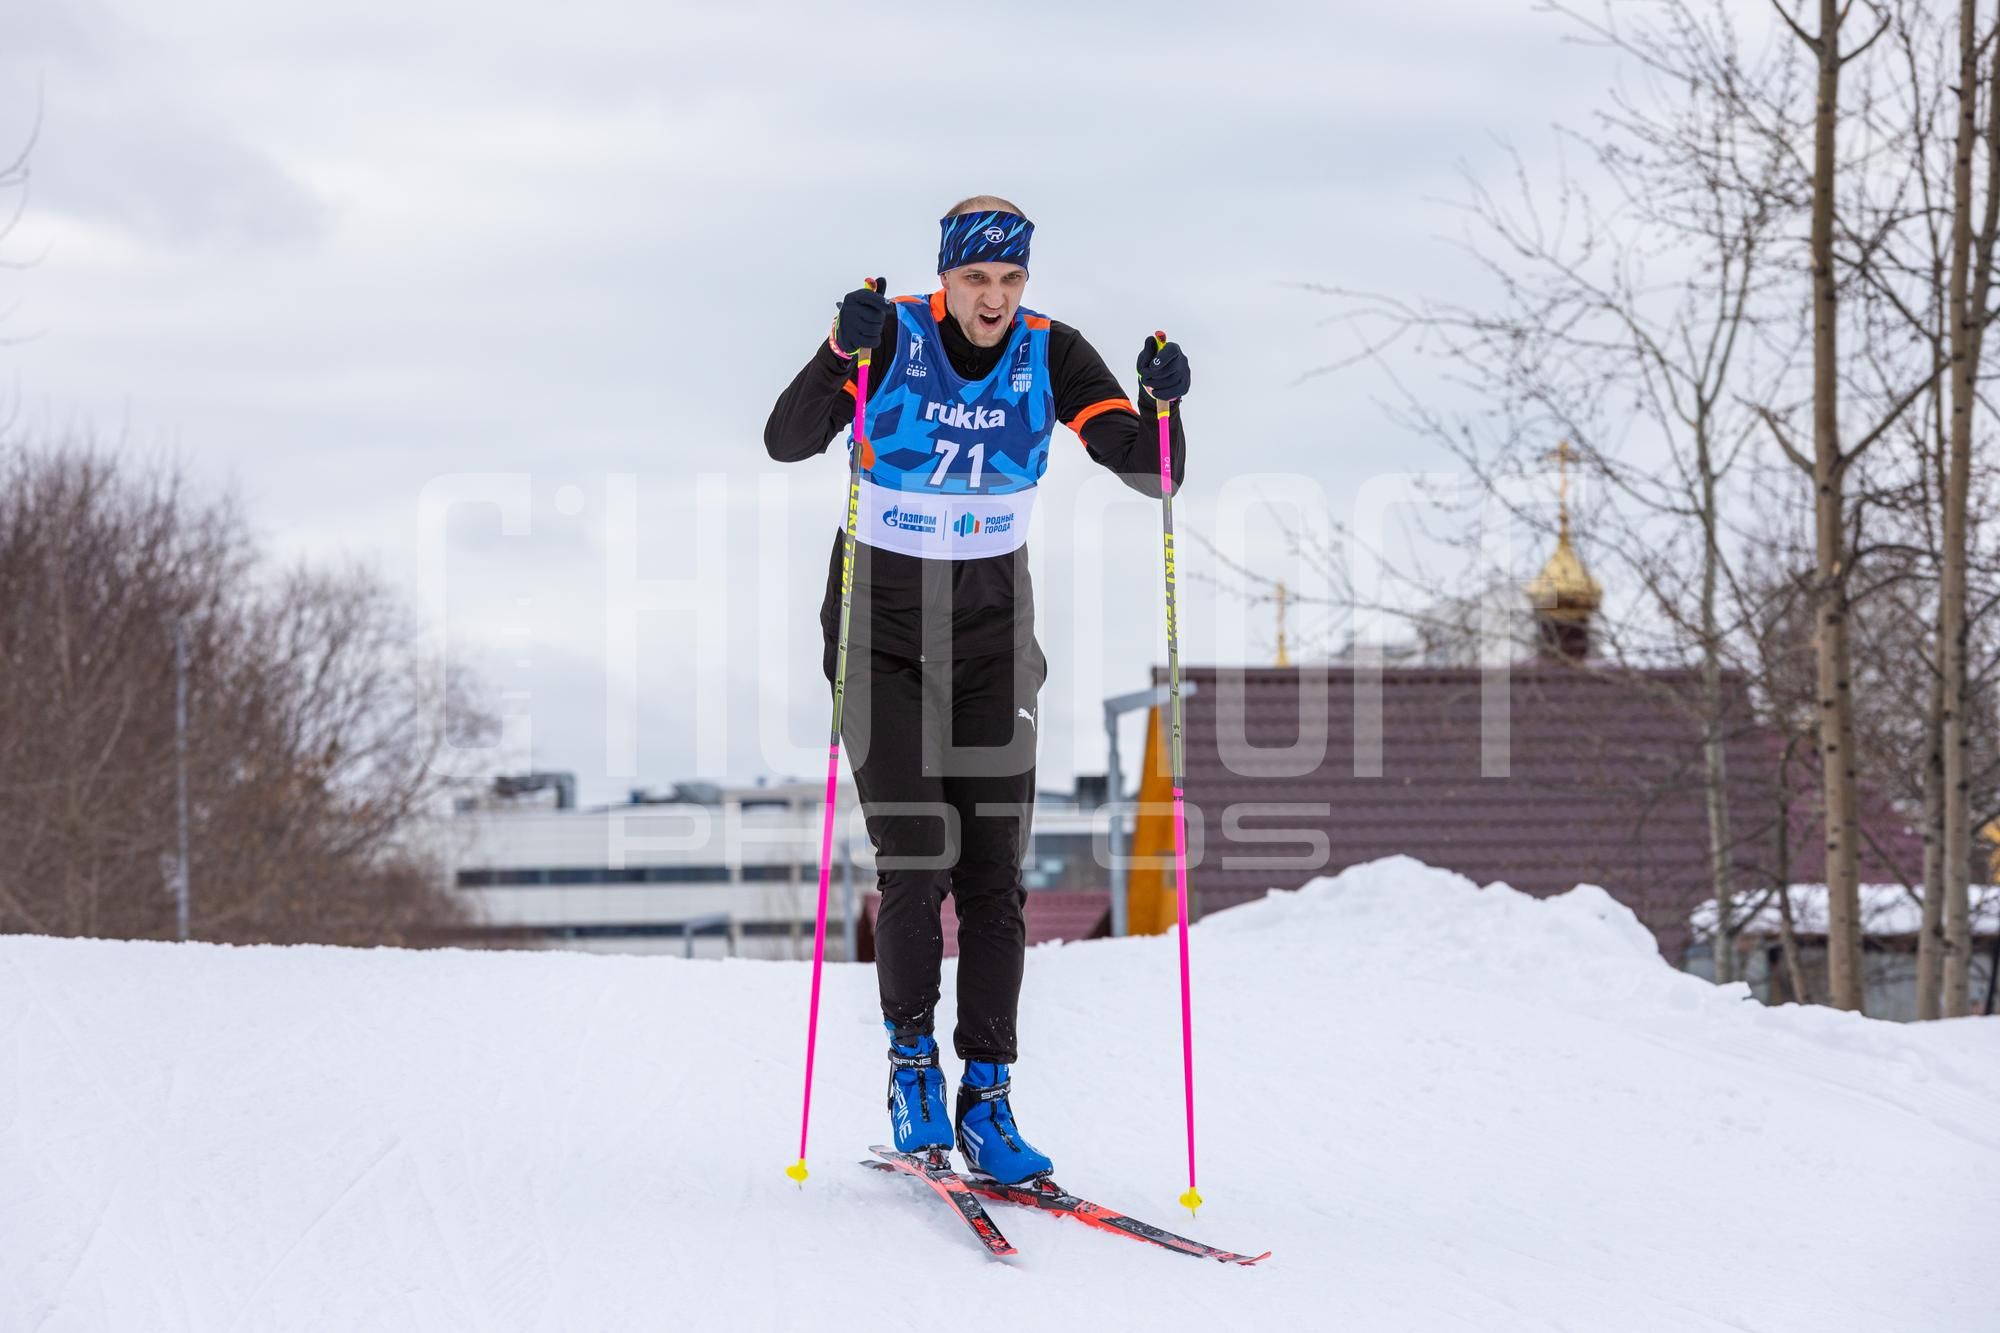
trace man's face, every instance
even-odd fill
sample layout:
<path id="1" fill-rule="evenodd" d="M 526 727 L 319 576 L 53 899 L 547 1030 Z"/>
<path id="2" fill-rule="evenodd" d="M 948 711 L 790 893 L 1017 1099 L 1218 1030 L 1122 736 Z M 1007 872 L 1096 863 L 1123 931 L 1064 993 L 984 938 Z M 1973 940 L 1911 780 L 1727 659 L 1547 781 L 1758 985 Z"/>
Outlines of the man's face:
<path id="1" fill-rule="evenodd" d="M 974 346 L 988 347 L 1000 344 L 1008 335 L 1027 280 L 1027 271 L 1016 263 L 982 262 L 948 270 L 942 276 L 948 309 Z"/>

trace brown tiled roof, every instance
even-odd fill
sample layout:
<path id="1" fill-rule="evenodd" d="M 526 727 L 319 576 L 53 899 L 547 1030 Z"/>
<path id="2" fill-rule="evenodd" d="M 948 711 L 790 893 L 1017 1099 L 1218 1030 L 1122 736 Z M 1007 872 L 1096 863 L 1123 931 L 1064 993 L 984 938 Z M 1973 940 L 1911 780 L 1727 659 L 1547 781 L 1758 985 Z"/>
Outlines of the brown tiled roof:
<path id="1" fill-rule="evenodd" d="M 1515 666 L 1504 678 L 1505 718 L 1481 719 L 1485 674 L 1477 668 L 1388 667 L 1381 672 L 1380 776 L 1355 774 L 1355 677 L 1350 667 L 1183 669 L 1197 691 L 1184 699 L 1186 792 L 1203 850 L 1189 877 L 1197 912 L 1213 911 L 1377 857 L 1406 854 L 1485 883 L 1498 880 L 1537 895 L 1565 891 L 1580 882 L 1599 883 L 1635 910 L 1675 958 L 1685 944 L 1688 911 L 1707 896 L 1708 826 L 1701 789 L 1700 727 L 1685 704 L 1698 684 L 1694 671 L 1627 672 L 1540 663 Z M 1750 719 L 1741 682 L 1730 681 L 1738 718 L 1726 730 L 1734 860 L 1743 889 L 1767 883 L 1777 847 L 1776 746 Z M 1908 852 L 1914 835 L 1878 800 L 1863 818 L 1895 852 Z M 1821 872 L 1817 838 L 1793 832 L 1791 879 L 1811 879 Z M 1326 838 L 1325 864 L 1276 868 L 1258 858 L 1312 857 L 1314 834 Z M 1482 739 L 1491 727 L 1505 776 L 1482 775 Z M 1813 778 L 1808 765 L 1794 765 L 1795 802 L 1811 811 Z M 1874 858 L 1864 850 L 1864 877 L 1895 878 Z M 1290 811 L 1252 814 L 1251 804 L 1292 804 Z M 1323 728 L 1325 742 L 1291 750 Z M 1269 830 L 1305 834 L 1287 843 Z"/>
<path id="2" fill-rule="evenodd" d="M 1027 892 L 1024 912 L 1028 945 L 1099 938 L 1109 933 L 1109 890 L 1034 890 Z M 880 902 L 880 892 L 871 891 L 865 895 L 857 945 L 858 961 L 874 961 L 874 925 Z M 953 902 L 947 894 L 940 914 L 945 957 L 957 956 L 957 922 Z"/>

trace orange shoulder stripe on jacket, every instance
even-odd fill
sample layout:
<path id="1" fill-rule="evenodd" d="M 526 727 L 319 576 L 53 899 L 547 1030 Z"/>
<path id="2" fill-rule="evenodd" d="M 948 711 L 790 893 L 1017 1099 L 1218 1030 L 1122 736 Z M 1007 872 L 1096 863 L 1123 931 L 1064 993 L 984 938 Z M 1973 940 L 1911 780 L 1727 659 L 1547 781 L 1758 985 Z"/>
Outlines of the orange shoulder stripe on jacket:
<path id="1" fill-rule="evenodd" d="M 1027 328 L 1035 330 L 1045 330 L 1050 328 L 1052 322 L 1049 317 L 1033 315 L 1023 315 L 1024 321 Z"/>
<path id="2" fill-rule="evenodd" d="M 919 303 L 925 301 L 925 297 L 910 295 L 902 295 L 890 299 L 894 302 L 901 303 Z"/>
<path id="3" fill-rule="evenodd" d="M 933 320 L 941 322 L 948 315 L 944 289 L 939 289 L 930 295 L 930 307 Z"/>
<path id="4" fill-rule="evenodd" d="M 1118 397 L 1098 401 L 1083 408 L 1064 424 L 1080 435 L 1085 425 L 1091 420 L 1107 411 L 1120 410 L 1138 415 L 1136 408 L 1126 398 Z"/>

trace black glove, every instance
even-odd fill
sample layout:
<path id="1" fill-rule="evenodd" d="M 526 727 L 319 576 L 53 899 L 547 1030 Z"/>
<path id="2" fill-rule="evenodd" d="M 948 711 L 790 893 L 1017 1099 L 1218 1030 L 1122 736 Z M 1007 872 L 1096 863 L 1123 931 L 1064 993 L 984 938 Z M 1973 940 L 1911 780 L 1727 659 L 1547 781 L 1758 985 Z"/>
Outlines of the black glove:
<path id="1" fill-rule="evenodd" d="M 882 294 L 886 286 L 886 279 L 875 278 L 844 296 L 829 335 L 829 342 L 836 355 L 850 359 L 861 350 L 872 350 L 880 343 L 889 315 L 889 303 Z"/>
<path id="2" fill-rule="evenodd" d="M 1156 344 L 1155 338 L 1148 337 L 1137 362 L 1142 388 L 1159 401 L 1172 401 L 1184 397 L 1190 385 L 1190 371 L 1186 357 L 1177 343 L 1167 342 L 1163 347 Z"/>

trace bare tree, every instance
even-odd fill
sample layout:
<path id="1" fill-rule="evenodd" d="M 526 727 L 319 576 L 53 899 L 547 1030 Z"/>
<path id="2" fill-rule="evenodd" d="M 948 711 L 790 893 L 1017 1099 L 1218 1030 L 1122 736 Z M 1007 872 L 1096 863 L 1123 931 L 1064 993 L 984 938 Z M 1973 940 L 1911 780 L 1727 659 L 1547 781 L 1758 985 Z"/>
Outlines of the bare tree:
<path id="1" fill-rule="evenodd" d="M 1844 494 L 1849 469 L 1881 435 L 1880 430 L 1844 450 L 1839 421 L 1841 370 L 1838 342 L 1841 285 L 1834 260 L 1838 189 L 1841 73 L 1876 41 L 1887 25 L 1849 51 L 1841 50 L 1842 30 L 1851 8 L 1833 0 L 1816 0 L 1817 29 L 1809 32 L 1774 0 L 1774 8 L 1812 57 L 1817 74 L 1810 181 L 1808 260 L 1811 281 L 1812 437 L 1810 458 L 1795 444 L 1779 413 L 1767 409 L 1766 418 L 1780 447 L 1812 480 L 1814 490 L 1816 642 L 1828 892 L 1830 1001 L 1836 1007 L 1860 1011 L 1863 1005 L 1858 877 L 1857 783 L 1848 636 L 1849 550 L 1845 528 L 1849 513 Z"/>
<path id="2" fill-rule="evenodd" d="M 1950 87 L 1972 99 L 1996 78 L 1994 24 L 1974 30 L 1967 0 L 1946 62 L 1924 44 L 1946 30 L 1923 0 L 1862 0 L 1860 39 L 1848 40 L 1853 3 L 1773 0 L 1774 47 L 1746 41 L 1735 27 L 1741 10 L 1718 0 L 1653 0 L 1588 9 L 1550 0 L 1585 41 L 1615 49 L 1643 87 L 1614 89 L 1592 132 L 1563 137 L 1588 155 L 1594 187 L 1563 169 L 1535 184 L 1517 158 L 1512 201 L 1473 185 L 1469 249 L 1492 281 L 1493 298 L 1439 303 L 1332 288 L 1364 335 L 1362 348 L 1326 370 L 1368 360 L 1395 375 L 1391 353 L 1427 356 L 1482 406 L 1457 412 L 1402 384 L 1399 420 L 1453 452 L 1514 521 L 1547 522 L 1520 487 L 1558 437 L 1577 442 L 1596 488 L 1585 522 L 1619 586 L 1641 593 L 1601 619 L 1601 648 L 1619 665 L 1701 662 L 1700 686 L 1683 704 L 1704 727 L 1712 876 L 1720 905 L 1719 963 L 1726 978 L 1734 860 L 1765 835 L 1734 829 L 1724 757 L 1725 675 L 1748 680 L 1789 756 L 1810 735 L 1816 774 L 1830 904 L 1830 1000 L 1862 1006 L 1860 858 L 1887 864 L 1858 815 L 1864 765 L 1874 766 L 1903 809 L 1936 813 L 1934 877 L 1966 860 L 1992 747 L 1985 742 L 1989 671 L 1959 683 L 1984 641 L 1976 619 L 2000 604 L 1975 585 L 1985 557 L 1967 546 L 1967 464 L 1992 261 L 1990 213 L 1972 220 L 1966 151 L 1978 124 L 1960 104 L 1956 138 L 1940 129 Z M 1811 609 L 1810 688 L 1795 711 L 1792 628 L 1803 592 Z M 1924 609 L 1931 593 L 1965 610 L 1948 634 Z M 1780 472 L 1766 468 L 1751 439 L 1775 442 Z M 1933 912 L 1958 899 L 1941 887 L 1922 896 Z M 1952 588 L 1941 588 L 1947 550 L 1960 552 Z M 2000 128 L 1987 130 L 1987 161 L 2000 164 Z M 1893 27 L 1891 55 L 1863 59 Z M 1966 791 L 1946 831 L 1947 792 Z M 1947 391 L 1967 408 L 1946 427 Z M 1810 439 L 1792 428 L 1796 413 L 1810 413 Z M 1935 774 L 1907 761 L 1935 752 Z M 1946 697 L 1960 722 L 1946 740 Z M 1956 164 L 1931 150 L 1949 140 Z M 1788 786 L 1774 805 L 1799 806 Z"/>
<path id="3" fill-rule="evenodd" d="M 1787 373 L 1795 352 L 1780 314 L 1785 270 L 1777 254 L 1801 178 L 1787 138 L 1754 108 L 1786 105 L 1799 63 L 1782 47 L 1747 56 L 1726 6 L 1652 5 L 1653 23 L 1627 24 L 1609 7 L 1594 13 L 1550 3 L 1582 39 L 1626 55 L 1642 86 L 1615 90 L 1590 131 L 1563 134 L 1564 149 L 1581 149 L 1594 177 L 1588 184 L 1563 167 L 1539 189 L 1517 156 L 1511 200 L 1471 184 L 1469 248 L 1499 295 L 1489 303 L 1413 302 L 1379 294 L 1338 291 L 1371 336 L 1363 354 L 1374 358 L 1401 340 L 1455 368 L 1455 377 L 1476 390 L 1499 424 L 1485 431 L 1408 396 L 1401 417 L 1454 453 L 1489 496 L 1507 496 L 1513 522 L 1546 524 L 1518 482 L 1541 469 L 1552 437 L 1575 442 L 1598 493 L 1588 520 L 1600 558 L 1614 564 L 1619 585 L 1642 590 L 1635 608 L 1600 620 L 1597 648 L 1620 666 L 1700 663 L 1692 691 L 1676 686 L 1673 701 L 1700 728 L 1710 887 L 1718 904 L 1717 980 L 1731 980 L 1733 922 L 1744 831 L 1732 829 L 1726 742 L 1746 723 L 1730 660 L 1743 600 L 1730 534 L 1730 477 L 1761 427 L 1752 403 Z M 1634 686 L 1664 688 L 1669 677 L 1627 673 Z"/>
<path id="4" fill-rule="evenodd" d="M 408 833 L 445 790 L 429 765 L 451 728 L 487 728 L 464 679 L 450 681 L 445 699 L 427 695 L 408 615 L 365 573 L 268 572 L 232 505 L 195 500 L 172 468 L 137 470 L 88 449 L 0 449 L 0 931 L 166 938 L 176 933 L 168 869 L 176 850 L 175 634 L 189 644 L 187 751 L 195 936 L 231 940 L 422 943 L 448 934 L 464 916 Z"/>
<path id="5" fill-rule="evenodd" d="M 1918 792 L 1928 844 L 1918 971 L 1918 1015 L 1939 1014 L 1952 902 L 1964 902 L 1980 764 L 1969 756 L 1986 748 L 1972 730 L 1979 684 L 1967 674 L 1979 616 L 1990 602 L 1978 581 L 1967 510 L 1974 468 L 1971 439 L 2000 201 L 1994 190 L 1993 24 L 1979 25 L 1976 3 L 1960 4 L 1954 16 L 1930 0 L 1900 0 L 1878 11 L 1891 36 L 1882 58 L 1863 68 L 1850 123 L 1864 145 L 1846 170 L 1834 221 L 1846 306 L 1856 311 L 1857 353 L 1842 357 L 1842 392 L 1872 403 L 1881 423 L 1863 438 L 1863 447 L 1891 426 L 1908 450 L 1880 450 L 1842 474 L 1851 495 L 1847 564 L 1850 614 L 1866 596 L 1889 599 L 1873 630 L 1901 642 L 1880 647 L 1906 669 L 1878 672 L 1866 687 L 1885 695 L 1873 718 L 1860 717 L 1859 753 L 1883 777 L 1899 777 L 1904 754 L 1922 753 L 1927 760 Z M 1983 203 L 1975 195 L 1976 174 L 1985 175 Z M 1988 96 L 1984 126 L 1977 108 L 1982 91 Z"/>
<path id="6" fill-rule="evenodd" d="M 0 160 L 0 275 L 29 267 L 31 261 L 15 257 L 6 246 L 19 224 L 27 206 L 30 155 L 39 135 L 40 118 L 38 106 L 36 118 L 22 144 L 10 159 Z M 13 427 L 17 409 L 16 403 L 0 404 L 0 437 Z M 13 307 L 0 297 L 0 327 L 3 327 Z M 0 345 L 5 345 L 5 336 L 0 334 Z"/>
<path id="7" fill-rule="evenodd" d="M 2000 233 L 2000 52 L 1993 49 L 2000 30 L 1981 21 L 1977 0 L 1960 0 L 1958 21 L 1957 122 L 1953 157 L 1948 315 L 1951 360 L 1949 457 L 1943 495 L 1943 555 L 1940 583 L 1938 640 L 1944 665 L 1940 688 L 1943 815 L 1943 1012 L 1954 1017 L 1969 1013 L 1970 932 L 1968 865 L 1972 836 L 1969 777 L 1967 572 L 1969 557 L 1967 525 L 1977 373 L 1987 324 L 1996 235 Z M 1974 158 L 1982 136 L 1978 103 L 1980 89 L 1986 89 L 1984 197 L 1975 226 Z"/>

